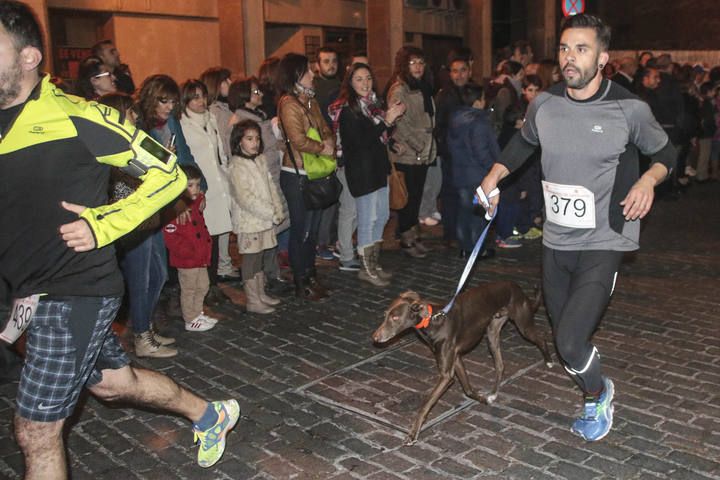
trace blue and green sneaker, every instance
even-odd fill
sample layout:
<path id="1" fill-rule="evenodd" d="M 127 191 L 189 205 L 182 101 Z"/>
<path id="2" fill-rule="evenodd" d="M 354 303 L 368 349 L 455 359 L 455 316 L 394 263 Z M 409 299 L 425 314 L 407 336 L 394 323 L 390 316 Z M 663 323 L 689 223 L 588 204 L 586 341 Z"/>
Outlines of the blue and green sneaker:
<path id="1" fill-rule="evenodd" d="M 209 429 L 202 431 L 193 428 L 194 434 L 194 441 L 200 443 L 200 447 L 198 451 L 198 463 L 200 467 L 207 468 L 218 462 L 224 453 L 227 433 L 236 425 L 240 415 L 240 408 L 237 400 L 226 400 L 211 403 L 218 416 L 216 423 Z"/>
<path id="2" fill-rule="evenodd" d="M 601 439 L 607 435 L 612 427 L 614 406 L 612 402 L 614 395 L 614 383 L 609 379 L 603 378 L 605 388 L 603 392 L 597 400 L 586 400 L 584 407 L 583 414 L 572 424 L 571 431 L 587 441 L 596 441 Z"/>

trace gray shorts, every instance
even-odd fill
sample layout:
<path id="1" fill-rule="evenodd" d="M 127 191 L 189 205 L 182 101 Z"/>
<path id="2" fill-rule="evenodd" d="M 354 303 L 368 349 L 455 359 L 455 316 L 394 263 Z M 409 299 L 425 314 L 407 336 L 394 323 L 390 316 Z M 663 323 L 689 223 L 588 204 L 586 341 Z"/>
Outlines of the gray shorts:
<path id="1" fill-rule="evenodd" d="M 51 422 L 65 419 L 71 415 L 82 389 L 99 383 L 102 379 L 101 369 L 119 369 L 129 364 L 129 359 L 110 327 L 120 306 L 121 299 L 117 297 L 73 297 L 41 299 L 27 331 L 26 356 L 16 399 L 18 415 L 29 420 L 41 422 Z"/>

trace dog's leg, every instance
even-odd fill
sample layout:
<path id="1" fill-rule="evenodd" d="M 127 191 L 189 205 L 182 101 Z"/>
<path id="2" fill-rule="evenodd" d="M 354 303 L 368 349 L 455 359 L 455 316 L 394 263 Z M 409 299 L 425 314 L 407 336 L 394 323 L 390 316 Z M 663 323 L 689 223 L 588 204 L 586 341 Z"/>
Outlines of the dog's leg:
<path id="1" fill-rule="evenodd" d="M 421 427 L 425 421 L 428 414 L 439 399 L 451 384 L 453 380 L 454 372 L 454 345 L 448 345 L 452 342 L 444 342 L 440 348 L 435 353 L 437 363 L 440 376 L 438 382 L 429 395 L 426 401 L 417 416 L 405 441 L 405 445 L 413 445 L 416 441 Z"/>
<path id="2" fill-rule="evenodd" d="M 536 345 L 542 354 L 546 365 L 549 369 L 554 365 L 545 339 L 537 329 L 534 320 L 534 316 L 531 310 L 527 308 L 518 309 L 518 311 L 513 319 L 512 319 L 521 335 L 529 341 Z"/>
<path id="3" fill-rule="evenodd" d="M 458 355 L 455 362 L 455 372 L 466 395 L 468 397 L 482 403 L 487 403 L 487 399 L 482 395 L 476 392 L 471 385 L 465 368 L 464 363 L 460 355 Z"/>
<path id="4" fill-rule="evenodd" d="M 504 369 L 504 364 L 500 349 L 500 336 L 502 328 L 508 319 L 507 310 L 504 309 L 494 315 L 488 328 L 487 336 L 489 348 L 494 359 L 495 366 L 496 380 L 494 388 L 492 393 L 486 397 L 488 405 L 496 400 Z"/>

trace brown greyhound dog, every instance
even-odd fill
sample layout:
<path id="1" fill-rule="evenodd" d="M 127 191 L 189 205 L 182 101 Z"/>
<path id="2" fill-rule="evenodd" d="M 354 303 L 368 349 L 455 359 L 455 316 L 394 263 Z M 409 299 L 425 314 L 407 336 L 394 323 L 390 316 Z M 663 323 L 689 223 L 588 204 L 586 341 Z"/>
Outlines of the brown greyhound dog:
<path id="1" fill-rule="evenodd" d="M 431 409 L 457 376 L 466 396 L 477 401 L 490 404 L 496 399 L 503 373 L 504 365 L 500 350 L 500 335 L 502 328 L 508 319 L 513 321 L 521 334 L 539 348 L 548 367 L 552 367 L 552 360 L 545 341 L 535 327 L 533 317 L 542 300 L 539 289 L 532 302 L 516 283 L 508 281 L 484 283 L 466 290 L 457 297 L 454 306 L 447 315 L 441 313 L 442 306 L 425 301 L 414 291 L 405 292 L 393 301 L 385 314 L 384 322 L 371 336 L 376 343 L 385 343 L 413 326 L 434 353 L 441 377 L 418 414 L 406 439 L 407 446 L 413 444 L 417 439 L 420 429 Z M 472 350 L 483 337 L 488 332 L 488 344 L 495 363 L 496 380 L 493 392 L 485 398 L 477 393 L 470 384 L 462 358 L 464 354 Z"/>

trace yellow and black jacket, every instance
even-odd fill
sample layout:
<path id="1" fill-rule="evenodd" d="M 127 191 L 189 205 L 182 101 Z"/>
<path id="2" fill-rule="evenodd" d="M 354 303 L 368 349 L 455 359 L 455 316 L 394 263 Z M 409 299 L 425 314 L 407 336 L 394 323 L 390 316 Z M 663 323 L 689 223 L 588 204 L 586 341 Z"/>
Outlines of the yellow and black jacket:
<path id="1" fill-rule="evenodd" d="M 45 76 L 5 130 L 0 143 L 0 293 L 17 298 L 36 293 L 56 295 L 103 296 L 122 295 L 123 283 L 116 261 L 112 242 L 131 231 L 143 221 L 179 195 L 186 187 L 185 175 L 176 166 L 175 157 L 124 119 L 124 115 L 109 107 L 68 95 L 49 82 L 49 76 Z M 60 226 L 77 220 L 77 215 L 62 208 L 62 200 L 89 207 L 80 215 L 90 226 L 98 247 L 90 252 L 77 253 L 65 245 L 58 231 Z M 144 181 L 133 195 L 107 206 L 110 166 L 118 167 Z"/>

